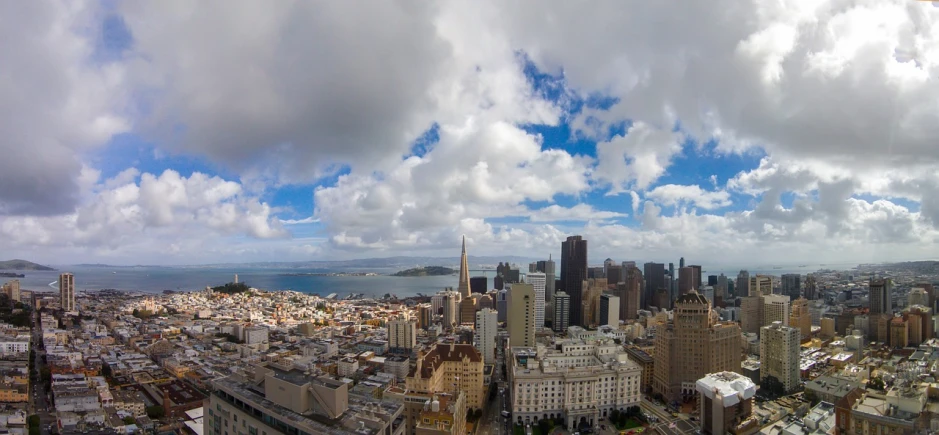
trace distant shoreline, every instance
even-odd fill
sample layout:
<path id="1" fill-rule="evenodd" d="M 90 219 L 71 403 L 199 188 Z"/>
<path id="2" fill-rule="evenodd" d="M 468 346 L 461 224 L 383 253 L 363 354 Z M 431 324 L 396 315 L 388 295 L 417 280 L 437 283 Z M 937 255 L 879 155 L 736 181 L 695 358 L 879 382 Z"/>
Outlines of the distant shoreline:
<path id="1" fill-rule="evenodd" d="M 382 276 L 381 274 L 370 272 L 340 272 L 336 273 L 287 273 L 279 274 L 279 276 L 285 276 L 302 277 L 306 276 L 313 277 L 345 277 Z"/>

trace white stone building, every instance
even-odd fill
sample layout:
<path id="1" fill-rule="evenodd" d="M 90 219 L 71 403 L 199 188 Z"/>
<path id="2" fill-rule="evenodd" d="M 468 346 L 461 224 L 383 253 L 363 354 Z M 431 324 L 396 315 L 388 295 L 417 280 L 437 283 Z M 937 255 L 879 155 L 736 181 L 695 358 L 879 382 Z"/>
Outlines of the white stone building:
<path id="1" fill-rule="evenodd" d="M 600 418 L 607 417 L 613 409 L 623 410 L 640 402 L 641 367 L 629 359 L 625 350 L 610 339 L 599 339 L 595 341 L 571 340 L 557 341 L 550 348 L 540 343 L 536 348 L 512 348 L 508 371 L 512 417 L 515 422 L 534 422 L 547 418 L 564 418 L 569 429 L 574 430 L 597 425 Z"/>

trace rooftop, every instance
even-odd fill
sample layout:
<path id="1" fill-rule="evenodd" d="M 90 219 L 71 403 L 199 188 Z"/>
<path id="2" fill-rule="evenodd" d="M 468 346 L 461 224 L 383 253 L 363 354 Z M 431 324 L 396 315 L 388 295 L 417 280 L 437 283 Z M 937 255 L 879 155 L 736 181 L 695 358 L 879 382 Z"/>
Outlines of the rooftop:
<path id="1" fill-rule="evenodd" d="M 750 378 L 734 372 L 720 372 L 709 374 L 698 380 L 696 384 L 697 390 L 713 400 L 717 400 L 721 402 L 726 406 L 731 406 L 753 397 L 756 391 L 756 386 Z"/>
<path id="2" fill-rule="evenodd" d="M 430 352 L 424 355 L 422 360 L 420 378 L 429 378 L 436 369 L 444 362 L 457 362 L 461 361 L 465 358 L 472 362 L 481 362 L 482 358 L 480 353 L 476 348 L 469 344 L 438 344 Z M 416 368 L 409 373 L 409 377 L 415 376 Z"/>

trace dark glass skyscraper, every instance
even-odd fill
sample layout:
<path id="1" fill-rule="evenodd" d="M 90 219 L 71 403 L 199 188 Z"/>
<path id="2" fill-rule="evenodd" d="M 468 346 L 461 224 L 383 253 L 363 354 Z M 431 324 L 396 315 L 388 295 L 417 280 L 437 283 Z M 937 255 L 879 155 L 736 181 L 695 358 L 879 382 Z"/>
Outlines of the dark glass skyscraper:
<path id="1" fill-rule="evenodd" d="M 642 300 L 642 305 L 645 310 L 650 306 L 657 306 L 656 295 L 657 289 L 664 289 L 670 294 L 670 289 L 666 288 L 665 281 L 665 265 L 661 263 L 650 263 L 643 264 L 643 273 L 646 285 Z"/>
<path id="2" fill-rule="evenodd" d="M 488 292 L 488 277 L 484 276 L 475 276 L 470 278 L 470 288 L 472 293 L 484 294 Z"/>
<path id="3" fill-rule="evenodd" d="M 582 316 L 583 310 L 583 283 L 587 278 L 587 241 L 578 235 L 568 237 L 566 241 L 562 242 L 561 253 L 561 266 L 560 279 L 564 288 L 559 290 L 566 292 L 570 297 L 570 310 L 569 321 L 571 325 L 583 326 L 583 320 Z"/>
<path id="4" fill-rule="evenodd" d="M 801 274 L 783 274 L 781 278 L 782 294 L 789 296 L 791 301 L 798 299 L 801 295 Z"/>

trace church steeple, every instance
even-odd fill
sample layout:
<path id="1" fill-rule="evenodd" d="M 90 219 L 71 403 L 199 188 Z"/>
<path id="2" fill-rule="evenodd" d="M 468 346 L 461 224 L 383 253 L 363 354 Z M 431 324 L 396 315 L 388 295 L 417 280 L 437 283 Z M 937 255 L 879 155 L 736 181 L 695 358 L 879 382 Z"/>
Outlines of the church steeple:
<path id="1" fill-rule="evenodd" d="M 462 298 L 467 298 L 471 295 L 471 291 L 469 281 L 469 274 L 468 261 L 466 251 L 465 234 L 462 239 L 462 249 L 459 276 L 458 292 L 459 292 Z"/>

